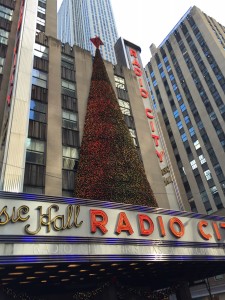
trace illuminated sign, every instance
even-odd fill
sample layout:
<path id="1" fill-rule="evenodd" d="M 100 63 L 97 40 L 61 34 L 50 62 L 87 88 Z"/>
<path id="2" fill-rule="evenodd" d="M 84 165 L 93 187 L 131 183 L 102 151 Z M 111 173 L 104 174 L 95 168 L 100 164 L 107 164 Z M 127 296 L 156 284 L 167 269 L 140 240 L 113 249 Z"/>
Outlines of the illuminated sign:
<path id="1" fill-rule="evenodd" d="M 0 199 L 0 261 L 11 263 L 17 261 L 36 262 L 45 259 L 49 261 L 88 261 L 92 259 L 96 261 L 131 260 L 153 261 L 172 260 L 202 260 L 206 259 L 225 260 L 225 217 L 215 216 L 207 216 L 188 212 L 138 206 L 93 200 L 51 197 L 40 195 L 15 194 L 15 199 L 7 195 L 6 199 Z M 1 191 L 2 195 L 8 194 Z M 53 204 L 54 200 L 59 202 Z"/>
<path id="2" fill-rule="evenodd" d="M 130 55 L 132 58 L 132 63 L 134 72 L 137 77 L 138 80 L 140 93 L 141 97 L 145 99 L 149 97 L 148 92 L 144 87 L 143 80 L 143 72 L 141 68 L 141 66 L 138 60 L 138 56 L 136 50 L 129 48 Z M 159 143 L 160 137 L 154 132 L 156 132 L 156 128 L 154 120 L 155 117 L 154 116 L 152 113 L 152 109 L 148 108 L 146 108 L 146 115 L 147 117 L 150 121 L 150 125 L 152 133 L 152 138 L 153 138 L 156 149 L 156 154 L 160 162 L 163 162 L 164 155 L 164 151 L 163 150 L 159 150 Z M 171 182 L 171 181 L 167 183 L 164 184 L 167 184 Z"/>
<path id="3" fill-rule="evenodd" d="M 149 212 L 143 213 L 142 210 L 132 211 L 113 209 L 104 209 L 97 207 L 91 207 L 72 204 L 68 205 L 62 204 L 53 204 L 37 202 L 33 203 L 26 201 L 22 204 L 17 205 L 11 200 L 7 200 L 7 207 L 5 201 L 0 200 L 0 227 L 1 235 L 19 234 L 26 235 L 38 235 L 42 234 L 49 235 L 58 235 L 60 233 L 67 236 L 73 235 L 80 236 L 96 236 L 100 237 L 104 236 L 122 238 L 150 238 L 158 241 L 180 239 L 184 241 L 195 242 L 199 242 L 204 240 L 218 242 L 225 237 L 225 221 L 219 222 L 202 219 L 179 216 L 172 216 L 165 211 L 167 213 L 159 213 L 156 208 L 154 212 L 150 212 L 154 209 L 149 208 Z M 7 227 L 7 231 L 3 229 Z"/>
<path id="4" fill-rule="evenodd" d="M 23 17 L 24 11 L 24 6 L 25 0 L 23 0 L 21 3 L 19 19 L 17 27 L 16 40 L 14 48 L 13 57 L 13 62 L 11 70 L 9 84 L 7 96 L 7 102 L 9 106 L 11 102 L 12 94 L 13 90 L 15 73 L 17 60 L 18 51 L 20 38 L 21 29 Z"/>

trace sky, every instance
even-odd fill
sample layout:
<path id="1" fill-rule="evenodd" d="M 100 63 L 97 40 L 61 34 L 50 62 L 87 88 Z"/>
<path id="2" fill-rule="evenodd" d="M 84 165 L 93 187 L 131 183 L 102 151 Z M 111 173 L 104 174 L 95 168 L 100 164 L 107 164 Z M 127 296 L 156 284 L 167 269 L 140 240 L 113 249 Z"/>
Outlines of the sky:
<path id="1" fill-rule="evenodd" d="M 153 42 L 157 47 L 164 39 L 185 13 L 190 7 L 195 5 L 208 15 L 212 17 L 225 26 L 225 0 L 144 0 L 111 0 L 115 20 L 119 37 L 121 37 L 137 45 L 142 48 L 141 56 L 144 67 L 150 59 L 151 56 L 149 47 Z M 62 1 L 63 0 L 58 0 L 58 7 Z"/>

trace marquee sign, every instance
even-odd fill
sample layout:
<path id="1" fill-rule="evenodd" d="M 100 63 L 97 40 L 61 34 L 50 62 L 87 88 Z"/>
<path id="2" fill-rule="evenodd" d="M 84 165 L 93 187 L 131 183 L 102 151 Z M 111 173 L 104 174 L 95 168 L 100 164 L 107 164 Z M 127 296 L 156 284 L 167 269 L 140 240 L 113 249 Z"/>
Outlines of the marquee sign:
<path id="1" fill-rule="evenodd" d="M 209 216 L 184 212 L 106 202 L 91 200 L 55 198 L 54 204 L 52 197 L 35 196 L 37 201 L 26 200 L 27 194 L 19 194 L 20 198 L 0 199 L 0 254 L 2 258 L 10 256 L 63 255 L 67 254 L 82 257 L 93 257 L 97 260 L 110 260 L 115 256 L 127 260 L 130 256 L 139 260 L 165 260 L 194 259 L 203 259 L 206 255 L 216 259 L 225 258 L 225 217 Z"/>

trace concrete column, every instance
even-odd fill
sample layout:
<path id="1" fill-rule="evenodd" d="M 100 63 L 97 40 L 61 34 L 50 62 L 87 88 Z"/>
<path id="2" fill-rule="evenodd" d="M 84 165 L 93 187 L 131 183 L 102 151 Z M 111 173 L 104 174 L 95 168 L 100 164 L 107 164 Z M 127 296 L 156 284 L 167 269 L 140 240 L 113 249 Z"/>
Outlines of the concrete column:
<path id="1" fill-rule="evenodd" d="M 51 37 L 49 37 L 49 63 L 48 86 L 48 125 L 47 129 L 46 162 L 45 194 L 49 195 L 60 196 L 62 195 L 62 120 L 61 97 L 61 42 Z"/>
<path id="2" fill-rule="evenodd" d="M 177 300 L 190 300 L 192 299 L 189 287 L 188 282 L 183 282 L 179 284 L 179 288 L 177 289 L 176 294 Z"/>
<path id="3" fill-rule="evenodd" d="M 45 31 L 46 35 L 56 38 L 57 38 L 57 0 L 50 0 L 52 1 L 47 1 L 46 8 L 46 20 Z"/>

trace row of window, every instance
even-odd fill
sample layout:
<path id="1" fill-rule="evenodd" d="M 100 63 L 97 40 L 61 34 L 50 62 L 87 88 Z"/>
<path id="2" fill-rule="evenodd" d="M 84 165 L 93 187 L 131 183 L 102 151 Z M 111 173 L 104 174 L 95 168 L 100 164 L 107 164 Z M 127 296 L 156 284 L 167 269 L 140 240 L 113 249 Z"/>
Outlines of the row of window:
<path id="1" fill-rule="evenodd" d="M 0 17 L 10 21 L 12 20 L 13 12 L 13 10 L 1 5 L 0 6 Z"/>

